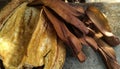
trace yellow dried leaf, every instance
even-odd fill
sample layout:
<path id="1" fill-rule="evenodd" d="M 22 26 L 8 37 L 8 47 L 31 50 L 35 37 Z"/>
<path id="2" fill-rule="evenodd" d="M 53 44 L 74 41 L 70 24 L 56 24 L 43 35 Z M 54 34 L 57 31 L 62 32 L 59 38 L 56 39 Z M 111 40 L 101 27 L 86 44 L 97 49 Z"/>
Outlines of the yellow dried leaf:
<path id="1" fill-rule="evenodd" d="M 24 38 L 21 36 L 23 32 L 22 25 L 22 20 L 24 13 L 24 12 L 26 8 L 27 3 L 23 3 L 22 5 L 17 8 L 12 16 L 6 21 L 4 26 L 1 28 L 0 35 L 0 53 L 1 59 L 2 59 L 6 69 L 16 69 L 18 67 L 22 60 L 24 52 L 24 44 L 23 46 L 22 42 Z"/>
<path id="2" fill-rule="evenodd" d="M 66 55 L 65 45 L 64 45 L 62 41 L 59 40 L 58 43 L 57 48 L 58 46 L 58 50 L 57 54 L 58 54 L 56 59 L 55 62 L 54 67 L 53 65 L 52 69 L 62 69 L 65 61 Z"/>
<path id="3" fill-rule="evenodd" d="M 51 49 L 52 48 L 56 47 L 57 45 L 56 41 L 56 37 L 55 33 L 51 32 L 48 28 L 48 24 L 46 22 L 44 15 L 42 13 L 42 9 L 39 17 L 39 20 L 34 32 L 32 35 L 32 37 L 29 43 L 27 51 L 27 54 L 25 58 L 25 64 L 35 66 L 40 66 L 44 65 L 45 58 L 44 60 L 44 58 Z"/>

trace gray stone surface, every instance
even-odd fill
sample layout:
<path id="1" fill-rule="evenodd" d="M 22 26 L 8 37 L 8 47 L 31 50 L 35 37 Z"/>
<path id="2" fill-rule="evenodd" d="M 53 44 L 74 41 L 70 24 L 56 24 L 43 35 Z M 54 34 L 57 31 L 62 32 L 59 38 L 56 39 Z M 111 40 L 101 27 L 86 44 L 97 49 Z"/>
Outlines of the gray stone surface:
<path id="1" fill-rule="evenodd" d="M 101 59 L 101 58 L 98 53 L 96 53 L 89 47 L 84 47 L 84 51 L 87 57 L 87 60 L 85 62 L 81 63 L 74 57 L 71 55 L 70 51 L 67 52 L 67 56 L 65 64 L 63 68 L 64 69 L 106 69 L 105 65 L 104 65 L 102 60 Z M 119 6 L 120 8 L 120 3 L 92 3 L 88 4 L 83 4 L 81 5 L 86 7 L 90 5 L 93 5 L 100 9 L 106 16 L 112 29 L 112 32 L 120 38 L 120 31 L 119 33 L 120 29 L 120 10 Z M 114 48 L 116 52 L 118 62 L 120 63 L 120 52 L 119 54 L 120 49 L 120 45 L 116 47 L 114 47 Z"/>

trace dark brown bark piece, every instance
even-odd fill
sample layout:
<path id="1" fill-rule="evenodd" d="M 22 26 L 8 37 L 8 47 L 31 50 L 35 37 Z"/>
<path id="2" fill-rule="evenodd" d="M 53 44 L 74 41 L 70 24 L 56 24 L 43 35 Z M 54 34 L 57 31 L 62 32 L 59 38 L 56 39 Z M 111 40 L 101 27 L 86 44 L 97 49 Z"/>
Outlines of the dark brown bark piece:
<path id="1" fill-rule="evenodd" d="M 35 1 L 35 5 L 36 3 L 40 4 L 40 3 L 50 8 L 54 11 L 68 23 L 79 29 L 79 31 L 81 31 L 85 34 L 87 34 L 89 31 L 88 30 L 82 21 L 81 21 L 76 17 L 81 15 L 83 14 L 79 12 L 81 11 L 79 11 L 67 4 L 60 0 L 43 0 L 39 1 L 41 0 L 37 0 L 32 2 L 34 3 Z"/>
<path id="2" fill-rule="evenodd" d="M 96 39 L 97 43 L 98 43 L 99 49 L 98 50 L 101 55 L 103 58 L 106 65 L 108 69 L 120 69 L 120 66 L 117 61 L 114 49 L 107 44 L 103 41 L 99 39 Z"/>
<path id="3" fill-rule="evenodd" d="M 101 32 L 106 36 L 113 36 L 113 33 L 112 35 L 111 30 L 108 24 L 108 22 L 106 18 L 104 16 L 96 7 L 92 6 L 91 6 L 87 8 L 86 13 L 90 19 L 99 30 Z"/>
<path id="4" fill-rule="evenodd" d="M 85 61 L 85 56 L 81 49 L 82 49 L 81 43 L 78 38 L 77 38 L 70 32 L 69 31 L 65 25 L 64 23 L 59 20 L 52 14 L 51 13 L 48 9 L 47 11 L 47 8 L 44 8 L 44 10 L 48 18 L 51 22 L 53 26 L 56 31 L 57 34 L 61 40 L 70 46 L 73 50 L 75 54 L 81 62 Z"/>
<path id="5" fill-rule="evenodd" d="M 86 13 L 95 26 L 99 29 L 98 30 L 98 31 L 99 31 L 103 34 L 103 38 L 106 42 L 112 46 L 116 46 L 116 45 L 120 44 L 120 40 L 117 38 L 119 37 L 117 37 L 112 33 L 109 25 L 107 20 L 101 12 L 96 8 L 92 6 L 91 6 L 87 8 Z M 97 29 L 93 29 L 96 31 Z"/>

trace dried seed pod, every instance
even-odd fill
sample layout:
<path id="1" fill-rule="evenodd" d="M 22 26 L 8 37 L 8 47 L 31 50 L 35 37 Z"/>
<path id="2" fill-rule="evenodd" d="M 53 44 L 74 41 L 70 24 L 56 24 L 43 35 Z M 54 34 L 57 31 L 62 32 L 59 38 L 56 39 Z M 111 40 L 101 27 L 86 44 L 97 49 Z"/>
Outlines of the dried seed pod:
<path id="1" fill-rule="evenodd" d="M 113 36 L 113 33 L 112 35 L 111 30 L 108 24 L 108 21 L 107 20 L 99 10 L 93 6 L 91 6 L 87 8 L 86 13 L 91 20 L 94 24 L 100 31 L 101 32 L 105 35 L 109 37 L 109 36 Z"/>
<path id="2" fill-rule="evenodd" d="M 87 38 L 89 37 L 85 38 L 86 40 L 94 50 L 98 52 L 102 57 L 105 63 L 107 68 L 110 69 L 119 69 L 120 67 L 120 66 L 117 61 L 115 52 L 113 48 L 102 40 L 101 38 L 98 37 L 100 36 L 94 35 L 93 38 L 89 38 L 91 37 Z M 95 31 L 91 29 L 91 32 L 95 34 L 97 33 Z"/>
<path id="3" fill-rule="evenodd" d="M 91 6 L 87 8 L 86 13 L 90 19 L 97 28 L 103 35 L 103 39 L 109 44 L 112 46 L 116 46 L 116 45 L 120 44 L 120 40 L 112 33 L 109 25 L 107 20 L 103 14 L 96 8 L 92 6 Z"/>
<path id="4" fill-rule="evenodd" d="M 24 2 L 26 2 L 26 0 L 13 0 L 5 6 L 0 12 L 0 26 L 6 18 L 19 6 Z"/>
<path id="5" fill-rule="evenodd" d="M 44 69 L 53 69 L 53 66 L 55 69 L 57 68 L 61 68 L 61 67 L 63 64 L 65 59 L 65 55 L 64 54 L 66 53 L 64 48 L 61 47 L 61 45 L 64 45 L 58 42 L 58 45 L 57 43 L 57 39 L 56 35 L 54 31 L 50 26 L 43 14 L 44 13 L 40 13 L 40 15 L 41 16 L 36 16 L 39 15 L 39 11 L 32 7 L 27 7 L 27 3 L 23 3 L 15 10 L 9 16 L 8 18 L 3 21 L 4 23 L 2 27 L 1 25 L 0 37 L 1 35 L 1 40 L 0 42 L 1 46 L 0 50 L 0 54 L 2 58 L 0 59 L 2 59 L 5 66 L 5 68 L 9 69 L 10 68 L 15 69 L 23 67 L 21 66 L 25 66 L 36 67 L 43 66 L 44 64 Z M 39 21 L 38 22 L 38 17 L 39 17 Z M 7 39 L 2 39 L 2 38 L 6 38 Z M 5 48 L 3 47 L 8 46 Z M 58 61 L 59 62 L 56 62 L 54 61 Z M 7 32 L 10 31 L 12 32 Z M 9 50 L 7 49 L 10 48 Z M 58 49 L 60 50 L 59 52 Z M 59 46 L 59 48 L 57 47 Z M 12 37 L 9 37 L 10 36 Z M 8 42 L 9 41 L 11 42 Z M 13 55 L 15 56 L 12 56 Z"/>
<path id="6" fill-rule="evenodd" d="M 33 33 L 27 49 L 27 54 L 25 56 L 24 62 L 25 60 L 25 65 L 28 65 L 36 67 L 43 66 L 44 64 L 44 67 L 42 68 L 47 69 L 53 69 L 53 66 L 56 69 L 56 68 L 60 69 L 64 62 L 65 56 L 64 54 L 67 52 L 63 51 L 66 49 L 59 47 L 59 44 L 61 47 L 61 45 L 57 40 L 56 34 L 54 30 L 53 29 L 52 27 L 51 29 L 51 25 L 49 25 L 48 19 L 47 21 L 44 15 L 43 16 L 43 11 L 42 9 L 39 17 L 39 20 L 35 29 Z M 59 61 L 60 60 L 63 62 L 60 62 L 62 64 L 58 64 L 60 63 L 55 61 Z M 56 63 L 59 65 L 55 66 L 55 64 Z M 57 55 L 61 55 L 62 57 L 61 59 L 60 56 Z"/>
<path id="7" fill-rule="evenodd" d="M 99 52 L 103 58 L 106 65 L 108 69 L 119 69 L 120 67 L 120 66 L 117 61 L 116 56 L 114 49 L 107 44 L 103 41 L 100 39 L 96 39 L 96 41 L 99 47 L 98 52 L 99 50 Z"/>
<path id="8" fill-rule="evenodd" d="M 55 34 L 52 32 L 52 34 L 49 28 L 48 30 L 48 25 L 43 14 L 42 15 L 42 10 L 39 17 L 39 20 L 35 29 L 33 33 L 27 49 L 27 54 L 25 58 L 26 60 L 25 59 L 25 64 L 27 64 L 37 67 L 37 66 L 41 66 L 45 64 L 45 56 L 49 53 L 51 49 L 54 49 L 54 52 L 57 56 L 57 43 Z"/>
<path id="9" fill-rule="evenodd" d="M 32 2 L 28 5 L 34 6 L 34 8 L 31 9 L 27 7 L 27 11 L 24 13 L 27 3 L 25 4 L 23 3 L 22 5 L 24 4 L 24 10 L 23 7 L 19 8 L 22 1 L 23 2 L 25 1 L 23 0 L 12 0 L 14 1 L 18 1 L 16 5 L 14 6 L 12 5 L 11 9 L 9 9 L 7 13 L 5 9 L 2 13 L 6 13 L 7 14 L 1 16 L 0 23 L 2 22 L 0 34 L 0 55 L 2 58 L 4 64 L 7 69 L 11 68 L 14 69 L 21 68 L 22 66 L 31 68 L 57 69 L 61 69 L 64 62 L 65 56 L 65 50 L 61 41 L 57 38 L 56 33 L 60 39 L 65 43 L 71 47 L 74 52 L 74 55 L 81 61 L 85 61 L 86 57 L 82 51 L 82 44 L 85 45 L 89 45 L 95 50 L 99 52 L 105 61 L 106 65 L 107 65 L 108 69 L 119 69 L 120 67 L 118 63 L 117 64 L 116 56 L 114 51 L 109 45 L 113 45 L 114 46 L 119 44 L 120 42 L 111 32 L 110 28 L 107 21 L 101 13 L 94 7 L 90 7 L 86 10 L 86 14 L 85 14 L 83 9 L 81 10 L 76 9 L 75 7 L 71 7 L 70 5 L 65 3 L 60 0 L 29 0 L 27 1 Z M 40 8 L 41 13 L 39 15 L 39 11 L 37 10 L 34 5 L 40 6 L 39 10 Z M 76 17 L 81 16 L 81 20 L 82 18 L 84 19 L 83 22 Z M 109 44 L 107 44 L 100 38 L 104 38 L 104 40 Z M 75 28 L 73 30 L 68 27 L 69 25 L 73 28 Z M 95 26 L 88 26 L 89 24 L 93 24 Z M 87 13 L 88 17 L 83 18 L 84 16 L 83 15 L 87 16 L 86 15 Z M 19 6 L 18 9 L 14 10 L 17 6 Z M 84 22 L 88 22 L 88 24 L 82 23 Z M 112 42 L 111 44 L 112 40 L 114 40 L 113 43 Z M 7 56 L 9 58 L 6 58 L 6 54 Z M 42 5 L 37 5 L 37 4 L 41 4 Z M 11 4 L 14 3 L 13 1 Z M 91 18 L 90 19 L 90 20 L 87 19 Z M 7 39 L 2 39 L 5 38 Z M 10 48 L 9 50 L 7 49 Z"/>
<path id="10" fill-rule="evenodd" d="M 25 53 L 24 51 L 24 57 L 21 64 L 21 68 L 22 66 L 29 67 L 27 66 L 31 67 L 33 66 L 27 65 L 25 63 L 26 59 L 25 61 L 25 56 L 27 56 L 27 51 L 29 50 L 27 50 L 31 39 L 34 31 L 38 22 L 39 16 L 38 16 L 40 11 L 37 9 L 33 7 L 27 7 L 25 11 L 25 13 L 23 19 L 24 19 L 22 25 L 23 23 L 24 29 L 23 28 L 24 32 L 22 35 L 24 39 L 23 44 L 25 45 L 24 49 Z M 36 62 L 36 64 L 37 64 L 37 63 Z"/>
<path id="11" fill-rule="evenodd" d="M 88 30 L 82 21 L 81 21 L 75 16 L 79 16 L 83 14 L 81 13 L 73 7 L 72 7 L 69 5 L 60 0 L 51 0 L 53 1 L 49 0 L 36 0 L 31 3 L 33 3 L 37 4 L 35 3 L 43 4 L 43 5 L 48 7 L 54 11 L 55 12 L 61 17 L 68 23 L 79 29 L 79 31 L 81 31 L 85 34 L 87 34 L 89 31 Z"/>
<path id="12" fill-rule="evenodd" d="M 78 38 L 71 33 L 63 22 L 59 20 L 48 10 L 46 9 L 48 8 L 44 8 L 44 10 L 48 18 L 51 22 L 53 26 L 56 31 L 57 34 L 61 40 L 70 46 L 73 50 L 75 55 L 81 62 L 85 61 L 86 58 L 85 57 L 84 53 L 82 51 L 82 47 L 81 43 Z"/>
<path id="13" fill-rule="evenodd" d="M 66 52 L 64 43 L 60 40 L 59 39 L 57 44 L 58 46 L 58 54 L 54 65 L 52 69 L 62 69 L 63 67 L 66 55 Z"/>
<path id="14" fill-rule="evenodd" d="M 4 26 L 2 28 L 0 32 L 0 54 L 1 58 L 3 61 L 4 65 L 6 69 L 12 69 L 10 68 L 14 69 L 18 68 L 22 60 L 24 52 L 24 48 L 23 50 L 24 46 L 23 43 L 22 43 L 24 39 L 22 36 L 23 32 L 23 27 L 22 22 L 23 24 L 23 19 L 21 18 L 23 18 L 27 3 L 24 3 L 22 4 L 17 8 L 12 16 L 6 21 Z"/>

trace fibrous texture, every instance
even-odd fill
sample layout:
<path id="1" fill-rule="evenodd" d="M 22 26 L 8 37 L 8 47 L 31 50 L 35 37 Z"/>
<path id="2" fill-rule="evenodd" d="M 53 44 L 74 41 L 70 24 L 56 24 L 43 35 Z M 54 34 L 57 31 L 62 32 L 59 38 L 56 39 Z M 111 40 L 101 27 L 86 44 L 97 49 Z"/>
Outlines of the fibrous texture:
<path id="1" fill-rule="evenodd" d="M 4 9 L 9 6 L 5 7 L 1 13 L 8 13 L 5 15 L 1 15 L 0 13 L 2 19 L 0 21 L 1 24 L 0 29 L 0 56 L 6 69 L 11 69 L 24 68 L 28 67 L 31 68 L 36 67 L 34 68 L 53 69 L 62 69 L 63 64 L 65 59 L 65 55 L 66 51 L 64 46 L 71 48 L 75 57 L 77 57 L 80 62 L 84 62 L 85 61 L 87 56 L 86 56 L 82 50 L 82 48 L 84 45 L 92 47 L 95 51 L 99 53 L 102 57 L 103 58 L 107 68 L 110 69 L 119 69 L 120 67 L 116 59 L 116 56 L 113 48 L 111 47 L 118 45 L 120 42 L 118 38 L 111 32 L 107 19 L 104 16 L 98 9 L 93 6 L 89 6 L 86 10 L 81 7 L 73 7 L 66 3 L 60 0 L 29 0 L 25 2 L 24 1 L 15 1 L 19 3 L 13 7 L 9 12 L 5 12 L 8 10 Z M 12 4 L 14 0 L 11 2 Z"/>

